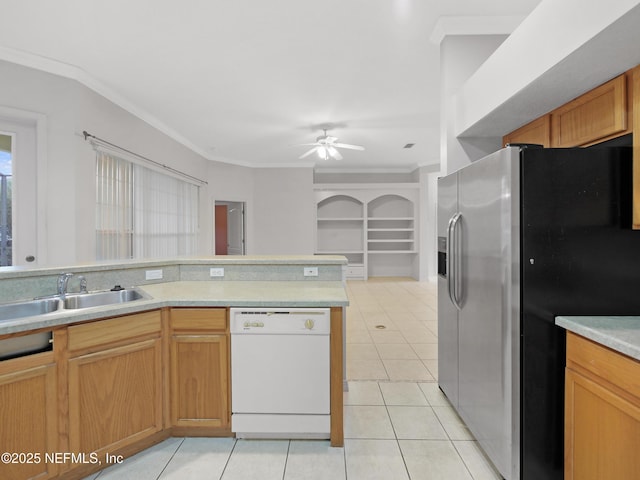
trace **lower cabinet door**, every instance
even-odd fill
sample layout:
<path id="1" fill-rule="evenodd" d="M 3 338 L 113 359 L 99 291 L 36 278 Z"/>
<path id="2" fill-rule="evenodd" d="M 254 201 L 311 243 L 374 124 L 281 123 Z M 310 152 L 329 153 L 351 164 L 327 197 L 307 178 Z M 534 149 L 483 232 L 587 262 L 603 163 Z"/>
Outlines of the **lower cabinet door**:
<path id="1" fill-rule="evenodd" d="M 172 425 L 176 427 L 218 427 L 225 430 L 230 426 L 228 364 L 228 336 L 224 334 L 176 334 L 171 337 L 171 415 Z"/>
<path id="2" fill-rule="evenodd" d="M 138 441 L 163 429 L 162 412 L 162 371 L 161 340 L 158 338 L 109 349 L 77 357 L 69 360 L 69 443 L 71 451 L 88 455 L 95 453 L 104 461 L 103 456 L 119 448 Z"/>
<path id="3" fill-rule="evenodd" d="M 565 480 L 638 479 L 640 469 L 640 405 L 621 397 L 602 385 L 568 368 L 566 372 L 565 441 Z"/>
<path id="4" fill-rule="evenodd" d="M 0 465 L 0 478 L 21 480 L 32 479 L 47 479 L 55 476 L 57 472 L 57 464 L 46 457 L 57 452 L 57 411 L 56 366 L 52 363 L 48 364 L 14 371 L 0 370 L 0 449 L 3 456 Z M 3 367 L 7 367 L 8 362 L 20 362 L 24 359 L 7 360 Z"/>

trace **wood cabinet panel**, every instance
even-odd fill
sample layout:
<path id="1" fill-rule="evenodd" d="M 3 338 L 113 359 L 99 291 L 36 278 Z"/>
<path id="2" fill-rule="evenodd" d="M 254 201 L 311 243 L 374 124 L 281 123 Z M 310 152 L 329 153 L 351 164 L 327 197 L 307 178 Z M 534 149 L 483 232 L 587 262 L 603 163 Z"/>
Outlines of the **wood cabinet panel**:
<path id="1" fill-rule="evenodd" d="M 51 353 L 43 353 L 1 362 L 0 371 L 0 449 L 2 453 L 7 452 L 17 454 L 38 454 L 40 457 L 23 458 L 11 463 L 0 463 L 0 479 L 44 479 L 51 478 L 57 474 L 58 467 L 56 463 L 46 461 L 45 454 L 58 451 L 56 366 Z"/>
<path id="2" fill-rule="evenodd" d="M 330 335 L 330 411 L 331 415 L 330 436 L 330 442 L 332 447 L 340 447 L 344 446 L 344 429 L 343 425 L 344 411 L 344 391 L 343 387 L 344 377 L 343 325 L 343 309 L 340 307 L 332 307 L 330 315 L 331 326 Z"/>
<path id="3" fill-rule="evenodd" d="M 569 332 L 567 336 L 567 365 L 565 383 L 565 478 L 569 480 L 593 480 L 605 478 L 635 478 L 640 470 L 640 458 L 637 454 L 640 449 L 640 399 L 637 388 L 640 362 Z"/>
<path id="4" fill-rule="evenodd" d="M 542 145 L 546 148 L 551 146 L 551 115 L 545 115 L 531 122 L 508 134 L 503 137 L 503 146 L 515 143 L 529 143 Z"/>
<path id="5" fill-rule="evenodd" d="M 171 308 L 169 317 L 170 337 L 169 343 L 170 397 L 170 422 L 173 429 L 181 434 L 218 434 L 223 432 L 230 433 L 230 343 L 228 319 L 228 312 L 226 308 Z"/>
<path id="6" fill-rule="evenodd" d="M 213 427 L 228 428 L 230 423 L 229 388 L 229 356 L 228 335 L 174 335 L 171 340 L 171 418 L 173 426 L 186 427 Z"/>
<path id="7" fill-rule="evenodd" d="M 155 336 L 161 333 L 161 318 L 160 311 L 157 310 L 135 314 L 68 327 L 68 348 L 71 353 L 93 349 L 106 345 L 121 343 L 130 343 L 133 339 L 146 336 Z"/>
<path id="8" fill-rule="evenodd" d="M 640 457 L 637 453 L 640 449 L 640 406 L 630 402 L 591 380 L 569 369 L 566 378 L 567 401 L 566 406 L 566 439 L 565 480 L 599 480 L 605 478 L 636 478 L 640 469 Z"/>
<path id="9" fill-rule="evenodd" d="M 140 440 L 162 429 L 162 374 L 161 339 L 157 338 L 85 355 L 69 360 L 69 442 L 72 452 L 97 452 L 99 456 Z"/>
<path id="10" fill-rule="evenodd" d="M 576 370 L 587 370 L 583 374 L 590 373 L 607 381 L 633 396 L 640 398 L 640 362 L 604 347 L 581 336 L 569 333 L 567 337 L 567 367 Z"/>
<path id="11" fill-rule="evenodd" d="M 552 147 L 572 147 L 585 145 L 628 132 L 627 97 L 627 79 L 625 73 L 551 112 Z"/>
<path id="12" fill-rule="evenodd" d="M 633 229 L 640 229 L 640 66 L 636 66 L 633 70 L 631 75 L 632 81 L 631 93 L 632 97 L 632 113 L 633 123 L 632 128 L 635 133 L 633 136 Z"/>
<path id="13" fill-rule="evenodd" d="M 171 308 L 170 325 L 172 330 L 199 331 L 218 331 L 223 332 L 227 331 L 227 308 Z"/>

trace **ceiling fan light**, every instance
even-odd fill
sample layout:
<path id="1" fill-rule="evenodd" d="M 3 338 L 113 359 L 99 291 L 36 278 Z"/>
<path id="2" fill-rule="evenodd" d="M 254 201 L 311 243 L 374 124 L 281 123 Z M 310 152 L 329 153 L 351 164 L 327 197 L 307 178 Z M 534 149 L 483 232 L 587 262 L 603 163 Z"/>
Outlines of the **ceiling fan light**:
<path id="1" fill-rule="evenodd" d="M 322 146 L 319 146 L 317 149 L 318 156 L 322 159 L 325 160 L 327 159 L 327 151 L 326 147 Z"/>
<path id="2" fill-rule="evenodd" d="M 328 155 L 333 158 L 335 158 L 338 152 L 337 152 L 336 148 L 332 146 L 328 146 L 327 149 Z"/>

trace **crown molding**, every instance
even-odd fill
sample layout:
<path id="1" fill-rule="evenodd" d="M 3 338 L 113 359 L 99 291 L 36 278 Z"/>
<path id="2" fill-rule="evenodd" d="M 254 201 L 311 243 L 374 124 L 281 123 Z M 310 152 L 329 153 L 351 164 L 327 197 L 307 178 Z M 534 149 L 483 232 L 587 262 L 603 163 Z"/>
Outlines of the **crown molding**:
<path id="1" fill-rule="evenodd" d="M 0 59 L 5 61 L 66 78 L 76 81 L 105 98 L 164 134 L 208 160 L 245 166 L 253 165 L 242 164 L 212 155 L 199 147 L 189 140 L 146 111 L 111 89 L 79 67 L 46 57 L 41 56 L 7 47 L 0 46 Z"/>
<path id="2" fill-rule="evenodd" d="M 524 16 L 443 16 L 438 19 L 430 37 L 430 41 L 435 44 L 439 45 L 446 36 L 455 35 L 498 35 L 511 34 L 515 29 L 526 17 Z"/>

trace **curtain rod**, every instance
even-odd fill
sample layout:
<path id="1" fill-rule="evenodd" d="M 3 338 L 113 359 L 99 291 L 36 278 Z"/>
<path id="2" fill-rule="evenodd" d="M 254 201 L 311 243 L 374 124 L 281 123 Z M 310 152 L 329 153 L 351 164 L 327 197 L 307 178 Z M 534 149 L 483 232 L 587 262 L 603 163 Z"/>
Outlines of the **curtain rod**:
<path id="1" fill-rule="evenodd" d="M 124 148 L 107 141 L 91 134 L 84 130 L 82 133 L 86 142 L 88 137 L 89 137 L 101 143 L 108 145 L 121 151 L 125 152 L 155 165 L 179 175 L 190 179 L 203 184 L 208 184 L 208 182 L 161 163 L 148 158 Z"/>

